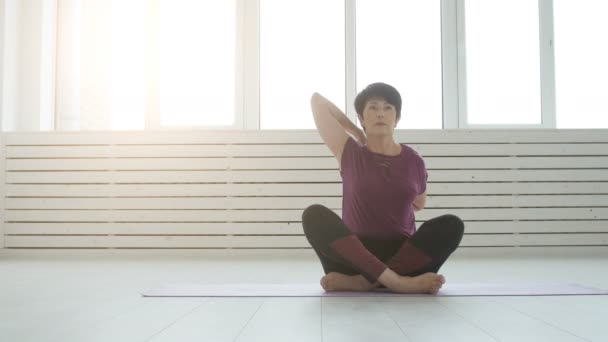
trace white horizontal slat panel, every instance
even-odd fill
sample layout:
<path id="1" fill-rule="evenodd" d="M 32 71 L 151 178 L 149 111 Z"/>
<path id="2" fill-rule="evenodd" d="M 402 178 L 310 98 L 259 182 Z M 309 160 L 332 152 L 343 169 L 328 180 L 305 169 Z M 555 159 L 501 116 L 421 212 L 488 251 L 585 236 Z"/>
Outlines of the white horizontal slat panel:
<path id="1" fill-rule="evenodd" d="M 341 182 L 341 176 L 337 170 L 254 170 L 235 170 L 230 172 L 231 178 L 231 182 L 236 183 L 286 183 L 305 182 L 309 183 L 324 182 Z"/>
<path id="2" fill-rule="evenodd" d="M 109 183 L 186 183 L 194 182 L 205 183 L 228 182 L 230 179 L 230 173 L 225 170 L 193 171 L 149 171 L 64 171 L 42 172 L 29 171 L 7 172 L 6 182 L 10 184 L 49 184 L 53 183 L 66 184 Z"/>
<path id="3" fill-rule="evenodd" d="M 293 236 L 21 236 L 7 235 L 6 240 L 7 248 L 311 248 L 305 237 L 301 235 Z M 608 234 L 600 233 L 596 234 L 506 234 L 484 235 L 465 235 L 462 240 L 461 247 L 474 246 L 544 246 L 567 245 L 573 246 L 590 245 L 606 245 L 608 241 Z"/>
<path id="4" fill-rule="evenodd" d="M 8 146 L 6 150 L 6 157 L 10 159 L 17 158 L 107 158 L 118 157 L 125 158 L 129 157 L 138 158 L 146 157 L 150 158 L 205 157 L 224 157 L 228 156 L 245 157 L 332 157 L 329 149 L 323 144 L 277 144 L 233 145 L 156 145 L 92 145 Z M 437 156 L 582 156 L 588 155 L 606 156 L 606 144 L 585 143 L 587 144 L 406 144 L 426 157 Z"/>
<path id="5" fill-rule="evenodd" d="M 155 210 L 178 209 L 303 209 L 312 204 L 321 204 L 333 209 L 341 209 L 342 199 L 338 197 L 216 197 L 150 198 L 142 197 L 120 198 L 11 198 L 5 200 L 7 209 L 151 209 Z M 597 207 L 608 207 L 608 195 L 544 195 L 512 196 L 431 196 L 427 197 L 426 209 L 481 208 L 522 207 L 580 207 L 584 208 Z"/>
<path id="6" fill-rule="evenodd" d="M 10 184 L 51 184 L 55 183 L 66 184 L 116 183 L 208 183 L 227 182 L 250 183 L 258 182 L 269 183 L 302 182 L 340 182 L 341 178 L 338 170 L 210 170 L 206 171 L 83 171 L 29 172 L 7 172 L 5 181 Z M 604 170 L 566 170 L 556 169 L 553 170 L 428 170 L 429 180 L 437 182 L 539 181 L 608 181 L 608 172 Z"/>
<path id="7" fill-rule="evenodd" d="M 230 145 L 228 149 L 229 155 L 235 157 L 333 157 L 333 155 L 327 147 L 323 143 L 317 144 L 276 144 L 254 145 Z"/>
<path id="8" fill-rule="evenodd" d="M 606 144 L 587 143 L 583 144 L 511 144 L 405 144 L 427 157 L 434 156 L 563 156 L 594 155 L 607 156 Z M 231 156 L 248 157 L 297 156 L 332 156 L 328 148 L 322 144 L 295 145 L 230 145 L 229 152 Z"/>
<path id="9" fill-rule="evenodd" d="M 438 195 L 486 195 L 484 194 L 498 195 L 555 194 L 604 194 L 608 193 L 608 183 L 604 182 L 562 182 L 548 183 L 539 182 L 519 183 L 515 182 L 511 183 L 507 182 L 503 183 L 435 183 L 429 182 L 427 189 L 427 193 Z"/>
<path id="10" fill-rule="evenodd" d="M 341 209 L 342 199 L 338 197 L 324 197 L 318 198 L 296 197 L 203 197 L 189 197 L 185 198 L 10 198 L 6 199 L 7 209 L 149 209 L 156 210 L 179 209 L 303 209 L 312 204 L 321 204 L 333 209 Z"/>
<path id="11" fill-rule="evenodd" d="M 591 130 L 557 130 L 535 129 L 490 129 L 476 130 L 454 129 L 445 129 L 441 130 L 395 130 L 395 139 L 400 142 L 415 143 L 589 143 L 608 142 L 608 133 L 605 129 Z"/>
<path id="12" fill-rule="evenodd" d="M 5 142 L 5 135 L 0 131 L 0 249 L 3 249 L 5 246 L 5 226 L 2 218 L 4 217 L 5 197 L 6 190 L 5 179 L 6 175 L 5 170 L 6 170 L 5 163 L 6 160 L 5 155 L 6 151 Z M 2 116 L 0 113 L 0 120 Z"/>
<path id="13" fill-rule="evenodd" d="M 301 220 L 302 210 L 292 210 L 287 209 L 283 210 L 5 210 L 5 222 L 289 222 Z"/>
<path id="14" fill-rule="evenodd" d="M 334 184 L 186 184 L 157 184 L 149 185 L 145 184 L 137 185 L 110 184 L 106 185 L 32 185 L 8 184 L 6 191 L 7 196 L 30 197 L 98 197 L 119 196 L 123 197 L 144 196 L 260 196 L 291 196 L 295 197 L 308 196 L 342 196 L 341 184 Z"/>
<path id="15" fill-rule="evenodd" d="M 263 222 L 259 223 L 243 222 L 217 223 L 192 223 L 182 222 L 160 223 L 111 223 L 103 222 L 99 223 L 49 222 L 41 223 L 29 222 L 27 223 L 7 223 L 5 229 L 7 234 L 33 234 L 37 235 L 52 234 L 123 234 L 146 235 L 196 234 L 203 235 L 211 234 L 218 235 L 245 234 L 302 234 L 303 230 L 300 222 Z M 608 223 L 604 220 L 589 221 L 581 220 L 560 220 L 556 221 L 471 221 L 465 222 L 465 231 L 469 234 L 500 233 L 575 233 L 608 232 Z M 419 228 L 424 222 L 420 221 L 416 223 Z"/>
<path id="16" fill-rule="evenodd" d="M 113 184 L 91 185 L 32 185 L 8 184 L 6 192 L 7 196 L 30 197 L 110 197 L 115 196 L 130 197 L 137 196 L 141 197 L 156 196 L 227 196 L 233 193 L 230 184 L 192 184 L 186 185 L 182 184 L 144 185 L 129 185 Z"/>
<path id="17" fill-rule="evenodd" d="M 571 156 L 529 157 L 447 157 L 429 157 L 423 156 L 427 169 L 479 169 L 483 170 L 490 169 L 551 169 L 555 168 L 570 169 L 583 169 L 608 168 L 608 157 Z M 230 162 L 231 168 L 235 170 L 262 169 L 327 169 L 338 170 L 338 165 L 336 159 L 332 157 L 302 158 L 261 158 L 233 158 Z"/>
<path id="18" fill-rule="evenodd" d="M 595 169 L 589 170 L 582 169 L 576 170 L 569 170 L 555 169 L 553 170 L 428 170 L 429 180 L 436 182 L 465 182 L 522 181 L 526 182 L 533 181 L 608 181 L 608 170 Z"/>
<path id="19" fill-rule="evenodd" d="M 471 196 L 461 195 L 431 195 L 427 196 L 426 208 L 474 208 L 483 207 L 487 208 L 504 207 L 603 207 L 608 207 L 608 194 L 590 195 L 582 195 L 568 194 L 562 195 L 558 194 L 552 195 L 508 195 L 475 195 Z"/>
<path id="20" fill-rule="evenodd" d="M 229 248 L 233 247 L 244 248 L 306 248 L 310 246 L 304 236 L 186 236 L 60 236 L 10 236 L 6 237 L 7 247 L 12 248 L 75 248 L 191 248 Z"/>
<path id="21" fill-rule="evenodd" d="M 303 231 L 301 223 L 279 222 L 270 222 L 256 223 L 246 222 L 212 223 L 187 223 L 182 222 L 160 223 L 72 223 L 68 222 L 52 223 L 6 223 L 6 234 L 25 234 L 42 235 L 51 234 L 76 235 L 101 234 L 154 235 L 170 235 L 174 234 L 193 235 L 228 235 L 241 234 L 252 235 L 261 234 L 280 235 L 291 234 L 302 235 Z"/>
<path id="22" fill-rule="evenodd" d="M 608 233 L 595 233 L 591 234 L 579 233 L 574 234 L 505 234 L 465 235 L 460 246 L 556 246 L 561 245 L 565 246 L 604 245 L 608 244 Z"/>
<path id="23" fill-rule="evenodd" d="M 301 220 L 302 209 L 283 209 L 281 210 L 5 210 L 5 222 L 11 222 L 297 222 Z M 447 212 L 459 216 L 463 221 L 476 220 L 569 220 L 575 219 L 586 220 L 608 220 L 608 208 L 493 208 L 487 209 L 477 208 L 475 209 L 452 209 Z M 417 219 L 425 221 L 446 213 L 445 209 L 425 209 L 416 215 Z M 337 215 L 341 215 L 341 210 L 336 210 Z"/>
<path id="24" fill-rule="evenodd" d="M 155 234 L 151 248 L 191 248 L 162 244 L 164 235 L 181 234 L 249 234 L 253 230 L 269 235 L 301 234 L 300 214 L 303 208 L 312 203 L 320 203 L 337 210 L 341 205 L 341 186 L 337 162 L 322 143 L 316 130 L 297 131 L 125 132 L 51 132 L 6 134 L 7 145 L 5 203 L 9 209 L 3 216 L 8 234 L 78 234 L 82 230 L 94 234 Z M 395 132 L 397 141 L 406 143 L 424 156 L 429 175 L 427 208 L 417 214 L 418 223 L 446 213 L 456 214 L 465 220 L 467 231 L 463 245 L 479 246 L 577 244 L 590 242 L 605 244 L 605 238 L 598 234 L 582 235 L 578 233 L 606 232 L 608 193 L 608 134 L 605 130 L 399 130 Z M 546 233 L 544 234 L 495 234 L 512 233 Z M 112 236 L 119 243 L 123 236 Z"/>
<path id="25" fill-rule="evenodd" d="M 486 208 L 462 209 L 458 208 L 456 209 L 425 209 L 416 214 L 416 218 L 424 221 L 448 213 L 459 216 L 463 221 L 474 220 L 569 220 L 573 219 L 590 220 L 601 220 L 608 219 L 608 208 Z"/>
<path id="26" fill-rule="evenodd" d="M 153 145 L 67 145 L 35 146 L 9 146 L 7 149 L 7 158 L 92 158 L 133 157 L 137 158 L 146 157 L 150 158 L 155 157 L 187 158 L 188 157 L 224 157 L 228 155 L 228 145 L 162 145 L 157 144 Z"/>
<path id="27" fill-rule="evenodd" d="M 338 170 L 338 164 L 335 157 L 325 157 L 303 158 L 291 157 L 287 158 L 283 157 L 284 158 L 234 158 L 230 160 L 230 168 L 233 170 L 291 170 L 295 169 L 302 170 Z"/>
<path id="28" fill-rule="evenodd" d="M 87 171 L 106 170 L 222 170 L 230 168 L 234 170 L 338 170 L 337 160 L 332 157 L 279 157 L 275 158 L 142 158 L 102 159 L 6 159 L 6 171 L 56 171 L 79 170 Z M 459 169 L 463 170 L 472 169 L 551 169 L 555 168 L 570 169 L 608 169 L 608 157 L 425 157 L 425 162 L 427 169 Z"/>
<path id="29" fill-rule="evenodd" d="M 316 130 L 290 130 L 248 131 L 244 130 L 230 131 L 211 130 L 211 131 L 148 132 L 134 131 L 110 132 L 106 131 L 68 132 L 6 132 L 6 144 L 22 146 L 35 145 L 113 145 L 122 144 L 139 145 L 154 144 L 163 145 L 186 144 L 245 144 L 268 143 L 282 144 L 295 143 L 323 143 Z"/>
<path id="30" fill-rule="evenodd" d="M 429 157 L 423 156 L 425 161 L 425 165 L 427 169 L 460 169 L 464 170 L 471 169 L 552 169 L 556 168 L 569 169 L 604 169 L 608 168 L 608 157 L 600 156 L 560 156 L 538 157 L 517 157 L 513 156 L 509 157 Z"/>
<path id="31" fill-rule="evenodd" d="M 301 143 L 322 143 L 316 130 L 225 131 L 213 131 L 150 132 L 132 131 L 116 132 L 75 132 L 6 132 L 6 145 L 62 145 L 139 144 L 237 144 L 274 143 L 278 144 Z M 608 142 L 608 132 L 604 129 L 584 129 L 562 130 L 530 129 L 489 129 L 479 130 L 457 129 L 426 129 L 404 130 L 395 130 L 395 139 L 400 142 L 407 143 L 591 143 Z"/>
<path id="32" fill-rule="evenodd" d="M 6 196 L 15 197 L 98 197 L 119 196 L 123 197 L 144 196 L 291 196 L 295 197 L 308 196 L 341 196 L 342 192 L 341 184 L 335 183 L 321 184 L 149 184 L 132 185 L 128 184 L 76 185 L 48 185 L 6 184 Z M 481 195 L 486 194 L 497 195 L 518 194 L 608 194 L 608 183 L 597 182 L 573 183 L 506 183 L 436 183 L 428 185 L 427 192 L 436 195 Z"/>
<path id="33" fill-rule="evenodd" d="M 341 178 L 337 170 L 249 170 L 245 171 L 213 170 L 206 171 L 83 171 L 61 172 L 8 172 L 6 182 L 10 184 L 51 184 L 55 183 L 66 184 L 117 183 L 127 183 L 131 184 L 144 183 L 208 183 L 227 182 L 250 183 L 254 182 L 273 183 L 296 182 L 340 182 Z"/>
<path id="34" fill-rule="evenodd" d="M 132 158 L 116 159 L 108 158 L 106 159 L 7 159 L 6 164 L 7 170 L 12 171 L 40 171 L 45 170 L 50 171 L 57 170 L 61 171 L 70 170 L 223 170 L 228 168 L 228 159 L 224 158 Z"/>
<path id="35" fill-rule="evenodd" d="M 64 184 L 120 183 L 127 183 L 131 184 L 144 183 L 208 183 L 229 182 L 231 178 L 231 173 L 225 170 L 187 171 L 146 171 L 64 171 L 42 172 L 8 172 L 6 182 L 10 184 L 51 184 L 55 183 Z"/>
<path id="36" fill-rule="evenodd" d="M 276 156 L 280 157 L 295 156 L 318 156 L 331 157 L 332 155 L 327 147 L 321 143 L 315 144 L 289 144 L 225 145 L 221 144 L 211 145 L 83 145 L 20 146 L 8 146 L 7 151 L 7 158 L 91 158 L 132 157 L 137 158 L 146 157 L 150 158 L 203 157 L 224 157 L 228 156 L 255 157 L 263 156 L 268 157 Z"/>
<path id="37" fill-rule="evenodd" d="M 606 149 L 606 144 L 596 144 L 592 143 L 578 144 L 524 144 L 520 143 L 516 144 L 512 143 L 508 144 L 503 144 L 500 143 L 496 144 L 407 144 L 411 147 L 426 157 L 435 156 L 566 156 L 593 155 L 604 156 L 608 155 Z"/>
<path id="38" fill-rule="evenodd" d="M 299 169 L 303 170 L 322 169 L 337 170 L 337 162 L 334 157 L 286 158 L 235 158 L 231 160 L 224 158 L 147 158 L 99 159 L 7 159 L 6 171 L 50 171 L 81 170 L 85 171 L 92 170 L 193 170 L 225 170 L 229 167 L 235 170 L 248 170 L 255 169 L 264 170 Z"/>
<path id="39" fill-rule="evenodd" d="M 608 232 L 608 225 L 606 220 L 552 220 L 550 221 L 473 221 L 465 222 L 465 232 L 470 233 L 482 234 L 485 233 L 564 233 L 562 232 L 573 233 L 600 232 Z M 419 227 L 422 222 L 417 225 Z"/>

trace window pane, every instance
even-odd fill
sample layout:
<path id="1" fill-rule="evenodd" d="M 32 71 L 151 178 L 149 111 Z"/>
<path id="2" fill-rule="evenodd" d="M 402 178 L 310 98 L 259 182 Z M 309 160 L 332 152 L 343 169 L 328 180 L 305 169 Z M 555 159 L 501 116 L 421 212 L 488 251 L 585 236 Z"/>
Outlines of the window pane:
<path id="1" fill-rule="evenodd" d="M 233 125 L 235 120 L 235 78 L 236 14 L 235 0 L 230 1 L 222 0 L 210 1 L 188 0 L 160 0 L 160 98 L 161 126 L 188 126 L 197 125 L 214 126 Z"/>
<path id="2" fill-rule="evenodd" d="M 539 14 L 537 1 L 523 0 L 504 1 L 500 0 L 470 0 L 465 2 L 467 106 L 468 124 L 541 124 L 541 118 L 539 32 Z"/>
<path id="3" fill-rule="evenodd" d="M 262 129 L 309 129 L 315 127 L 310 107 L 310 97 L 316 90 L 344 110 L 345 86 L 344 37 L 344 1 L 311 0 L 307 1 L 283 0 L 260 0 L 260 124 Z"/>
<path id="4" fill-rule="evenodd" d="M 379 82 L 389 83 L 397 88 L 401 94 L 403 102 L 401 118 L 397 128 L 421 128 L 438 129 L 442 128 L 442 75 L 441 52 L 441 14 L 439 1 L 417 0 L 358 0 L 356 12 L 357 32 L 357 91 L 361 90 L 370 83 Z"/>
<path id="5" fill-rule="evenodd" d="M 554 25 L 556 76 L 556 119 L 558 128 L 608 128 L 608 104 L 605 99 L 608 92 L 608 63 L 608 48 L 605 43 L 608 26 L 605 16 L 608 11 L 608 3 L 604 0 L 588 0 L 574 1 L 554 0 Z"/>
<path id="6" fill-rule="evenodd" d="M 112 8 L 112 38 L 113 42 L 111 51 L 112 57 L 112 69 L 111 110 L 110 127 L 114 130 L 132 129 L 143 130 L 145 125 L 144 68 L 144 16 L 145 4 L 144 0 L 138 0 L 120 1 L 114 0 Z"/>

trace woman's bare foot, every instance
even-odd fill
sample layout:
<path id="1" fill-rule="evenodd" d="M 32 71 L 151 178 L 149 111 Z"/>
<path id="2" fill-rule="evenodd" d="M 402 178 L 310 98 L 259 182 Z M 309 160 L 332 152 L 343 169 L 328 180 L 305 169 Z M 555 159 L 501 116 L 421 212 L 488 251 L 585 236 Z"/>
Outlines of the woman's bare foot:
<path id="1" fill-rule="evenodd" d="M 326 292 L 339 291 L 368 291 L 380 285 L 379 283 L 373 284 L 369 283 L 367 279 L 360 275 L 351 276 L 335 272 L 331 272 L 321 278 L 320 283 L 323 288 Z"/>
<path id="2" fill-rule="evenodd" d="M 400 276 L 398 281 L 389 288 L 394 291 L 401 293 L 422 294 L 436 294 L 445 282 L 444 276 L 436 273 L 429 272 L 415 277 Z"/>

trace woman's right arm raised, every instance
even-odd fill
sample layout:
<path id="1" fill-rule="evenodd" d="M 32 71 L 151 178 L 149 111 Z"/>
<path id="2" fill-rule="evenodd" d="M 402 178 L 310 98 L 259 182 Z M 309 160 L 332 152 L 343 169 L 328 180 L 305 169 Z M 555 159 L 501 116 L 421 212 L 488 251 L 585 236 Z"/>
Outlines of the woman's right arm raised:
<path id="1" fill-rule="evenodd" d="M 366 144 L 364 132 L 360 129 L 347 118 L 342 111 L 331 102 L 319 94 L 314 92 L 311 99 L 311 105 L 316 127 L 322 139 L 329 148 L 340 163 L 343 150 L 349 134 L 353 136 L 360 145 Z"/>

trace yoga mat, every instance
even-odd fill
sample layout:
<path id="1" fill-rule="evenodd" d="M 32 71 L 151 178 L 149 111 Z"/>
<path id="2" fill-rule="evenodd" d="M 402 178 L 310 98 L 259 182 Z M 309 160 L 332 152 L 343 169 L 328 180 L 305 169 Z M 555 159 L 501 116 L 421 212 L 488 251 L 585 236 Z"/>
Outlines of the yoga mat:
<path id="1" fill-rule="evenodd" d="M 400 294 L 391 292 L 386 289 L 379 289 L 368 292 L 326 292 L 316 283 L 296 284 L 246 284 L 242 283 L 234 284 L 207 284 L 179 283 L 177 284 L 169 284 L 140 293 L 145 297 L 378 297 L 411 296 L 545 296 L 568 295 L 608 295 L 608 290 L 601 289 L 573 284 L 555 283 L 449 283 L 444 285 L 436 295 L 412 294 Z"/>

